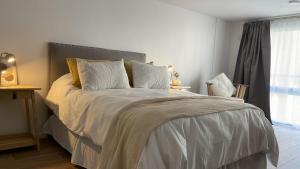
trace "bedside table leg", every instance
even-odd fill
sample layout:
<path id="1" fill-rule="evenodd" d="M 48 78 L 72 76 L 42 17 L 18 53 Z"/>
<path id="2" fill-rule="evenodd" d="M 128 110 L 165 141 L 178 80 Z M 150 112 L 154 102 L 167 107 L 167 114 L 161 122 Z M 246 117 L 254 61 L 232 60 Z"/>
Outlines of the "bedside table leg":
<path id="1" fill-rule="evenodd" d="M 40 149 L 40 141 L 39 132 L 38 119 L 38 115 L 36 111 L 36 107 L 34 91 L 32 91 L 31 96 L 32 111 L 33 121 L 34 135 L 36 143 L 37 150 L 39 151 Z"/>
<path id="2" fill-rule="evenodd" d="M 31 130 L 33 126 L 32 125 L 32 117 L 30 112 L 30 108 L 29 99 L 27 98 L 23 99 L 25 100 L 25 109 L 27 117 L 27 121 L 28 131 L 30 133 L 32 133 L 32 130 Z"/>

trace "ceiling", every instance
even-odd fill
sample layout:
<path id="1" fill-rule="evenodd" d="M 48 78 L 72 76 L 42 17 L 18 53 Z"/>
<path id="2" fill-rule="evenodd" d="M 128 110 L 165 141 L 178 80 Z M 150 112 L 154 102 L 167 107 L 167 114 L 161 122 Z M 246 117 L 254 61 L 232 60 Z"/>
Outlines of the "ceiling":
<path id="1" fill-rule="evenodd" d="M 263 18 L 268 17 L 285 15 L 296 14 L 300 13 L 300 5 L 292 5 L 287 2 L 290 0 L 160 0 L 180 7 L 181 7 L 195 11 L 205 14 L 213 16 L 227 20 L 234 21 L 253 19 Z"/>

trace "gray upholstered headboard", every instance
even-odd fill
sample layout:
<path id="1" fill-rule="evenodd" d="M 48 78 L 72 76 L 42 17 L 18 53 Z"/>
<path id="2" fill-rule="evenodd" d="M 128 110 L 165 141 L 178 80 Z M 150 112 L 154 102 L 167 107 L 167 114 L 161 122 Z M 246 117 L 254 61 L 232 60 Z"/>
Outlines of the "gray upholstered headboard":
<path id="1" fill-rule="evenodd" d="M 50 57 L 49 64 L 50 62 L 49 69 L 49 81 L 50 86 L 57 79 L 61 76 L 69 72 L 68 69 L 66 62 L 66 58 L 71 57 L 81 58 L 86 59 L 91 59 L 110 60 L 114 61 L 115 60 L 121 60 L 122 58 L 125 60 L 133 60 L 141 62 L 145 62 L 146 60 L 146 56 L 144 53 L 140 53 L 124 51 L 113 50 L 100 48 L 81 46 L 65 44 L 62 44 L 50 42 L 49 45 L 49 59 Z"/>

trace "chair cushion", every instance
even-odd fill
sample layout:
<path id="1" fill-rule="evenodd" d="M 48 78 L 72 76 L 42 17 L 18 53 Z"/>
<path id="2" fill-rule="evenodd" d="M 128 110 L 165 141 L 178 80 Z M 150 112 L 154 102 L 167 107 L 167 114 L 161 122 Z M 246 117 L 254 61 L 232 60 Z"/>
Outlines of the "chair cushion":
<path id="1" fill-rule="evenodd" d="M 230 97 L 235 93 L 236 89 L 229 78 L 223 73 L 222 73 L 218 75 L 208 82 L 211 83 L 212 83 L 211 90 L 212 88 L 213 95 L 217 96 Z"/>

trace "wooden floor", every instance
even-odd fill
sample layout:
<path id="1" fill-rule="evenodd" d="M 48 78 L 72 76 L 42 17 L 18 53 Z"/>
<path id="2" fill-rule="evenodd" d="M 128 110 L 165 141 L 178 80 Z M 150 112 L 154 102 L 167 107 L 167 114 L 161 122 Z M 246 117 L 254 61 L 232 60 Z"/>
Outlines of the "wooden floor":
<path id="1" fill-rule="evenodd" d="M 42 151 L 38 152 L 33 148 L 24 148 L 13 150 L 0 152 L 0 169 L 83 169 L 80 167 L 75 166 L 70 163 L 70 154 L 63 149 L 56 143 L 50 139 L 43 139 L 41 142 L 41 150 Z"/>
<path id="2" fill-rule="evenodd" d="M 75 166 L 70 163 L 70 154 L 63 149 L 56 143 L 50 139 L 43 139 L 41 146 L 41 151 L 37 152 L 34 148 L 24 148 L 15 150 L 5 151 L 0 152 L 0 169 L 82 169 L 81 167 Z M 300 130 L 296 130 L 280 126 L 274 126 L 275 131 L 279 144 L 280 152 L 279 165 L 278 169 L 300 169 Z M 268 165 L 268 169 L 275 169 L 270 165 Z"/>

